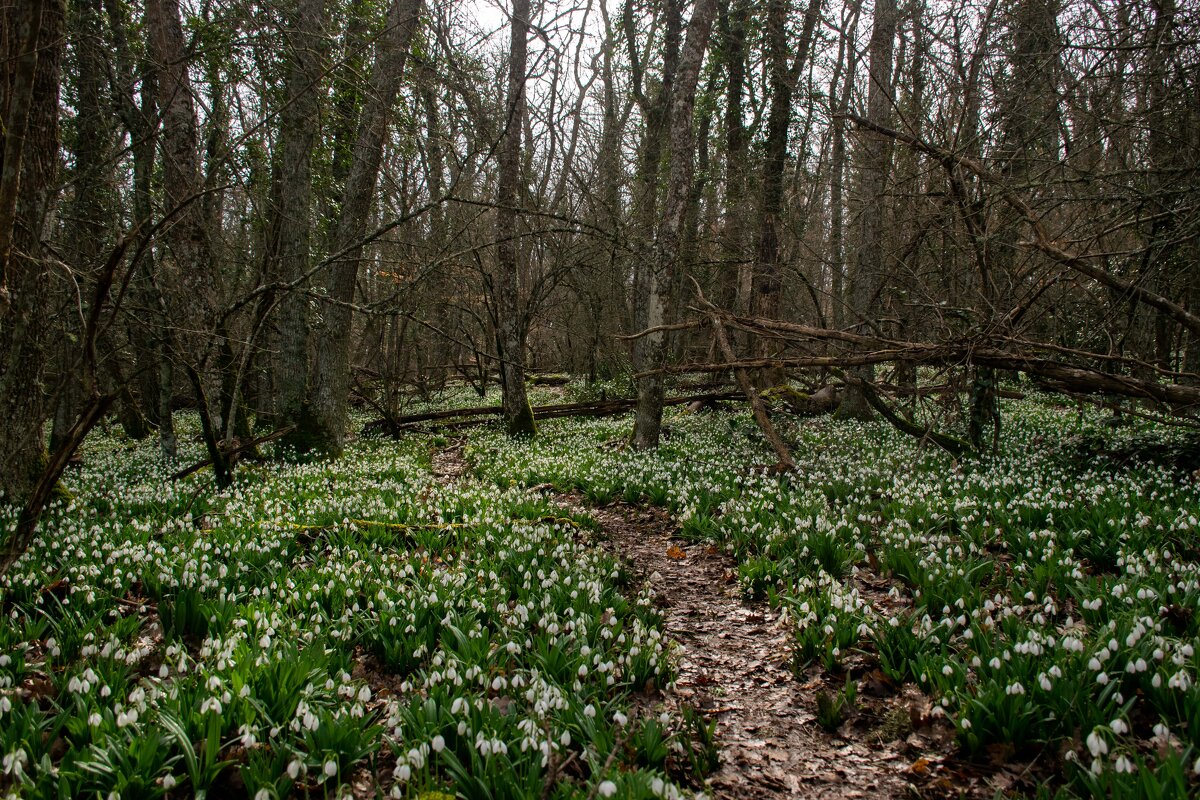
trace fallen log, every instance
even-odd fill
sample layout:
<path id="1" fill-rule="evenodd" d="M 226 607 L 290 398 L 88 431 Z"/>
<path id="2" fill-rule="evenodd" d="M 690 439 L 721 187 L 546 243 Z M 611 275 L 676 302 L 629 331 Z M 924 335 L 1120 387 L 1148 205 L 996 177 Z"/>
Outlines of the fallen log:
<path id="1" fill-rule="evenodd" d="M 496 405 L 418 413 L 397 417 L 391 420 L 385 419 L 376 420 L 366 424 L 361 431 L 361 435 L 389 435 L 396 439 L 403 432 L 416 429 L 428 423 L 439 423 L 446 422 L 448 426 L 459 427 L 464 424 L 484 423 L 488 418 L 502 414 L 502 406 Z M 541 405 L 532 408 L 535 418 L 544 419 L 585 416 L 596 417 L 617 415 L 633 409 L 637 403 L 635 398 L 618 398 L 590 402 Z M 672 406 L 727 401 L 744 400 L 742 392 L 724 392 L 682 396 L 664 399 L 664 406 Z"/>

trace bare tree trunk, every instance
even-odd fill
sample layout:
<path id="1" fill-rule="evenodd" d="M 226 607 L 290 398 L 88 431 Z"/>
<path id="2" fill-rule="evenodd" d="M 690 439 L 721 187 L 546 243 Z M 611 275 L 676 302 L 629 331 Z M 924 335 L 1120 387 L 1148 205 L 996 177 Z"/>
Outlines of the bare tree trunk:
<path id="1" fill-rule="evenodd" d="M 822 0 L 809 0 L 794 59 L 790 64 L 787 24 L 789 0 L 770 0 L 767 13 L 767 34 L 770 68 L 771 101 L 768 115 L 766 149 L 761 182 L 762 192 L 752 302 L 753 315 L 774 319 L 779 316 L 782 285 L 779 236 L 780 216 L 783 209 L 784 186 L 783 180 L 787 159 L 788 137 L 796 86 L 811 51 L 816 23 L 820 15 Z M 758 378 L 762 384 L 782 383 L 782 371 L 768 370 L 759 373 Z M 758 339 L 755 348 L 757 355 L 765 356 L 769 345 L 766 339 Z"/>
<path id="2" fill-rule="evenodd" d="M 273 193 L 270 252 L 265 277 L 268 282 L 293 283 L 302 279 L 310 267 L 313 189 L 312 160 L 320 134 L 321 104 L 320 84 L 324 67 L 324 0 L 297 0 L 291 5 L 286 36 L 288 65 L 285 82 L 285 103 L 280 112 L 278 178 Z M 263 296 L 263 304 L 274 305 L 274 319 L 266 325 L 263 345 L 267 352 L 267 397 L 259 409 L 268 413 L 260 425 L 273 429 L 298 424 L 305 396 L 308 353 L 308 298 L 299 291 L 306 287 L 297 284 L 296 290 Z"/>
<path id="3" fill-rule="evenodd" d="M 503 415 L 508 434 L 530 436 L 535 433 L 534 419 L 527 397 L 525 382 L 525 349 L 527 326 L 521 303 L 521 273 L 516 236 L 518 221 L 516 209 L 521 172 L 522 128 L 526 113 L 525 83 L 526 79 L 530 0 L 513 0 L 511 14 L 511 32 L 505 126 L 500 146 L 495 236 L 497 261 L 493 287 L 496 307 L 497 347 L 500 363 Z"/>
<path id="4" fill-rule="evenodd" d="M 693 111 L 698 80 L 716 10 L 716 0 L 697 0 L 688 25 L 687 34 L 671 96 L 670 165 L 662 218 L 656 234 L 653 269 L 649 272 L 644 294 L 634 299 L 644 310 L 639 316 L 650 328 L 669 322 L 675 312 L 672 300 L 678 293 L 677 284 L 683 275 L 680 257 L 681 235 L 692 182 L 694 155 Z M 656 448 L 660 439 L 664 391 L 662 373 L 657 373 L 638 378 L 638 394 L 633 443 L 639 450 Z M 665 332 L 658 331 L 641 337 L 645 345 L 634 351 L 646 360 L 633 364 L 637 372 L 664 367 L 668 348 Z"/>
<path id="5" fill-rule="evenodd" d="M 60 66 L 63 43 L 65 9 L 62 0 L 8 4 L 0 13 L 0 96 L 8 102 L 0 137 L 4 163 L 0 167 L 0 380 L 0 497 L 6 503 L 25 503 L 32 494 L 46 461 L 42 435 L 46 414 L 43 381 L 47 327 L 42 319 L 47 301 L 49 265 L 41 243 L 42 225 L 52 197 L 59 160 L 58 114 Z"/>
<path id="6" fill-rule="evenodd" d="M 85 290 L 67 300 L 69 311 L 64 317 L 64 334 L 59 344 L 56 406 L 50 438 L 50 450 L 55 450 L 66 438 L 85 400 L 82 376 L 75 368 L 80 353 L 78 343 L 84 334 L 80 323 L 85 310 L 78 306 L 103 264 L 105 250 L 112 238 L 113 226 L 117 218 L 112 163 L 113 138 L 105 85 L 107 62 L 103 46 L 103 13 L 98 0 L 77 0 L 69 9 L 67 27 L 75 58 L 76 113 L 73 121 L 74 133 L 72 184 L 74 188 L 65 256 Z"/>
<path id="7" fill-rule="evenodd" d="M 746 251 L 747 229 L 746 187 L 749 142 L 744 119 L 744 97 L 746 89 L 747 28 L 749 23 L 750 7 L 748 0 L 732 0 L 722 11 L 720 25 L 727 77 L 725 123 L 725 171 L 722 252 L 724 260 L 721 290 L 717 296 L 717 304 L 742 314 L 750 312 L 749 302 L 753 273 L 753 264 Z"/>
<path id="8" fill-rule="evenodd" d="M 862 200 L 859 243 L 849 300 L 850 311 L 856 316 L 856 327 L 869 331 L 873 312 L 883 284 L 883 239 L 886 190 L 892 159 L 893 143 L 890 138 L 873 132 L 864 132 L 861 169 L 858 187 Z M 896 0 L 876 0 L 869 57 L 868 119 L 883 126 L 889 118 L 893 102 L 893 53 L 898 17 Z M 838 416 L 862 419 L 870 418 L 873 412 L 861 386 L 852 383 L 847 386 L 838 410 Z M 874 366 L 867 365 L 852 369 L 855 378 L 870 383 L 874 376 Z"/>
<path id="9" fill-rule="evenodd" d="M 377 43 L 365 105 L 359 120 L 344 192 L 334 249 L 337 257 L 329 267 L 325 293 L 329 299 L 321 309 L 322 320 L 316 332 L 315 357 L 300 423 L 291 440 L 300 451 L 335 457 L 343 452 L 347 418 L 353 317 L 350 305 L 353 300 L 382 159 L 383 146 L 411 44 L 423 6 L 423 0 L 391 0 L 386 19 L 386 30 Z"/>
<path id="10" fill-rule="evenodd" d="M 164 233 L 159 288 L 168 327 L 165 338 L 167 348 L 173 356 L 205 377 L 204 392 L 195 398 L 220 427 L 219 378 L 212 374 L 208 360 L 212 347 L 211 335 L 215 321 L 216 279 L 212 266 L 212 244 L 199 198 L 204 185 L 201 163 L 198 117 L 192 87 L 178 0 L 147 0 L 145 12 L 150 56 L 157 74 L 157 104 L 162 116 L 161 150 L 164 208 L 175 217 Z M 158 390 L 168 396 L 160 399 L 160 414 L 171 406 L 170 366 L 159 368 L 163 379 Z"/>
<path id="11" fill-rule="evenodd" d="M 862 0 L 856 0 L 851 7 L 845 27 L 840 38 L 838 59 L 830 85 L 832 140 L 831 148 L 830 225 L 829 255 L 830 261 L 830 318 L 832 328 L 842 328 L 844 316 L 844 303 L 845 255 L 844 190 L 846 155 L 846 135 L 845 122 L 839 115 L 845 111 L 849 103 L 857 69 L 858 53 L 854 46 Z"/>

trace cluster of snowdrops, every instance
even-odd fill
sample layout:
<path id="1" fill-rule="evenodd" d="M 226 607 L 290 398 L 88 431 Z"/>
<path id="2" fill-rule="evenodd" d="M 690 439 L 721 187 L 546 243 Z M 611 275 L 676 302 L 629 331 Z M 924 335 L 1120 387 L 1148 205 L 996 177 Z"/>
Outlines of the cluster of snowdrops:
<path id="1" fill-rule="evenodd" d="M 696 751 L 695 715 L 673 718 L 660 703 L 673 678 L 670 648 L 646 586 L 595 545 L 595 522 L 565 510 L 544 487 L 580 492 L 591 502 L 653 503 L 670 509 L 687 537 L 713 542 L 733 555 L 746 598 L 779 606 L 794 634 L 788 658 L 798 674 L 845 675 L 865 658 L 897 686 L 913 684 L 932 699 L 939 725 L 951 726 L 964 757 L 982 757 L 999 746 L 1062 766 L 1061 796 L 1187 797 L 1200 783 L 1200 687 L 1196 686 L 1200 637 L 1200 491 L 1193 477 L 1154 466 L 1080 464 L 1053 445 L 1104 425 L 1100 413 L 1062 408 L 1036 399 L 1006 406 L 1003 450 L 994 458 L 960 461 L 883 425 L 816 419 L 783 424 L 800 466 L 784 476 L 762 468 L 772 459 L 745 413 L 675 414 L 661 450 L 643 454 L 626 447 L 629 419 L 545 422 L 534 440 L 513 440 L 487 425 L 465 433 L 469 474 L 454 482 L 431 472 L 430 455 L 447 441 L 417 434 L 401 442 L 359 439 L 337 463 L 264 462 L 242 466 L 232 489 L 217 493 L 203 473 L 175 483 L 151 444 L 97 436 L 68 480 L 73 499 L 51 510 L 38 543 L 0 584 L 0 791 L 19 796 L 177 797 L 238 791 L 254 798 L 343 795 L 364 787 L 404 797 L 526 798 L 555 797 L 671 798 L 692 792 L 712 758 Z"/>

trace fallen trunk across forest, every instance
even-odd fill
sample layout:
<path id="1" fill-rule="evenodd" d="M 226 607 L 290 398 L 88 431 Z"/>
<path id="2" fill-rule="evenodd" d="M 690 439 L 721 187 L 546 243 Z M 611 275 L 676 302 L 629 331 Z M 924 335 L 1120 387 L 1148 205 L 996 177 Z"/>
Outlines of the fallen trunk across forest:
<path id="1" fill-rule="evenodd" d="M 362 435 L 389 435 L 394 437 L 428 423 L 442 423 L 455 426 L 485 422 L 487 417 L 497 416 L 502 413 L 502 406 L 484 406 L 420 413 L 376 420 L 366 424 L 362 429 Z M 618 398 L 576 403 L 551 404 L 531 407 L 536 419 L 582 416 L 595 417 L 617 415 L 633 409 L 636 403 L 636 398 Z M 664 399 L 664 405 L 670 406 L 711 403 L 746 399 L 740 391 L 725 392 L 688 395 Z"/>

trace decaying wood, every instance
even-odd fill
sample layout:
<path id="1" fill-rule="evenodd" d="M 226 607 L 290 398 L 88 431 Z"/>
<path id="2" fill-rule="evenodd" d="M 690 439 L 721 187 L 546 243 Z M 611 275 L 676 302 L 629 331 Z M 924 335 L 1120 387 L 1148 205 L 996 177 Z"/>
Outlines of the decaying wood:
<path id="1" fill-rule="evenodd" d="M 361 432 L 365 435 L 389 435 L 396 437 L 405 431 L 416 429 L 427 423 L 449 423 L 457 426 L 462 422 L 483 423 L 489 417 L 503 414 L 502 406 L 481 406 L 468 408 L 431 412 L 426 412 L 373 421 L 365 425 Z M 591 402 L 541 405 L 533 407 L 535 419 L 542 419 L 581 416 L 597 417 L 621 414 L 634 408 L 636 404 L 636 399 L 618 398 Z M 664 406 L 689 405 L 695 403 L 703 404 L 744 399 L 742 392 L 718 392 L 665 398 Z"/>
<path id="2" fill-rule="evenodd" d="M 1027 373 L 1062 391 L 1144 399 L 1169 407 L 1176 413 L 1195 414 L 1200 408 L 1200 386 L 1124 375 L 1032 353 L 1041 347 L 1036 343 L 984 335 L 965 337 L 944 342 L 923 342 L 894 339 L 766 319 L 733 315 L 723 311 L 716 311 L 724 324 L 758 334 L 791 340 L 796 344 L 827 344 L 836 342 L 851 346 L 842 352 L 827 352 L 787 357 L 743 359 L 733 362 L 690 363 L 659 368 L 662 373 L 720 373 L 731 369 L 792 368 L 839 368 L 893 362 L 928 365 L 959 366 L 979 365 Z M 1186 379 L 1185 373 L 1161 373 L 1165 378 Z M 697 313 L 708 314 L 704 309 L 696 308 Z M 1081 358 L 1090 354 L 1079 352 Z"/>
<path id="3" fill-rule="evenodd" d="M 742 368 L 734 368 L 734 372 L 740 387 L 751 407 L 754 419 L 777 455 L 780 467 L 787 470 L 795 470 L 795 465 L 790 450 L 774 428 L 758 390 L 754 386 L 747 371 Z M 719 347 L 727 362 L 732 363 L 737 360 L 717 310 L 705 297 L 698 283 L 692 278 L 693 287 L 698 301 L 707 311 L 714 336 Z"/>

